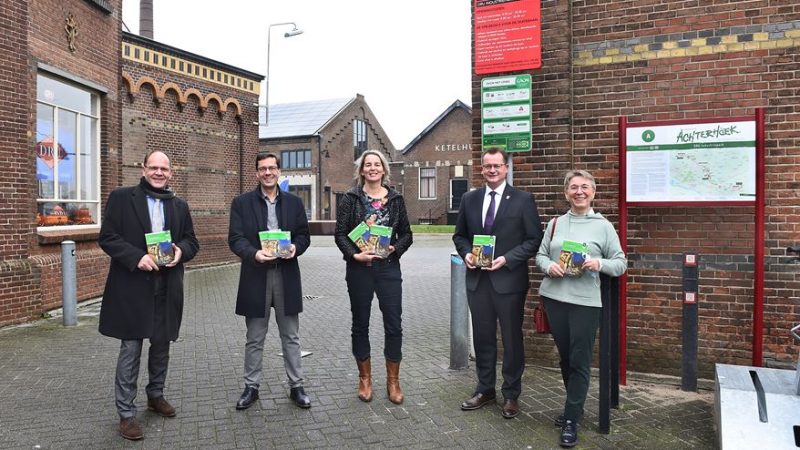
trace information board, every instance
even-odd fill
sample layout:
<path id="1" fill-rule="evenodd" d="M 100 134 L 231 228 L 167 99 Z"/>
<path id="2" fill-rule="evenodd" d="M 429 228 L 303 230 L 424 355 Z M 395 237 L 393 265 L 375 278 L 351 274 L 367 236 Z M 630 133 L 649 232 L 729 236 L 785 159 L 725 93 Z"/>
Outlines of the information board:
<path id="1" fill-rule="evenodd" d="M 507 152 L 519 152 L 531 150 L 531 75 L 521 75 L 484 78 L 481 82 L 481 121 L 483 150 L 492 147 L 501 148 Z"/>
<path id="2" fill-rule="evenodd" d="M 629 202 L 756 202 L 756 122 L 752 120 L 738 121 L 686 123 L 651 126 L 645 124 L 626 128 L 626 197 Z"/>
<path id="3" fill-rule="evenodd" d="M 521 71 L 541 68 L 541 4 L 539 0 L 474 0 L 474 72 L 479 75 L 503 72 Z"/>

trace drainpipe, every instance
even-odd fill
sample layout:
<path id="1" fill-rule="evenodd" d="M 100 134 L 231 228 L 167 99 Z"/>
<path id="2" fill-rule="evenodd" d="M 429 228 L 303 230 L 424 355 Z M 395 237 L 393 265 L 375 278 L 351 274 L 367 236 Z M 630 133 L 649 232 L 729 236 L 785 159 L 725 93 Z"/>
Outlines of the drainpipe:
<path id="1" fill-rule="evenodd" d="M 318 155 L 317 178 L 317 220 L 322 220 L 322 207 L 323 201 L 322 197 L 323 193 L 322 184 L 322 166 L 323 162 L 322 145 L 323 136 L 322 133 L 318 133 Z"/>

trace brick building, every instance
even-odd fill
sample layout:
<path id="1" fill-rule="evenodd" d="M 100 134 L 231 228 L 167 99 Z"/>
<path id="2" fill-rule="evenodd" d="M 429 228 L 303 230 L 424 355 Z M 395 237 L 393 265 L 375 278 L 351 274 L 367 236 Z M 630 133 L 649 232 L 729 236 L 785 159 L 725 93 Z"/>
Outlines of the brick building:
<path id="1" fill-rule="evenodd" d="M 514 157 L 514 185 L 533 193 L 545 220 L 568 209 L 562 193 L 562 174 L 571 167 L 589 169 L 598 179 L 595 209 L 618 223 L 618 116 L 627 116 L 630 122 L 729 117 L 753 115 L 756 107 L 766 109 L 766 237 L 763 364 L 784 367 L 797 357 L 788 332 L 800 312 L 800 263 L 784 254 L 787 246 L 800 242 L 800 205 L 797 200 L 800 162 L 800 6 L 796 3 L 752 2 L 603 2 L 542 1 L 542 69 L 531 71 L 533 107 L 533 151 Z M 691 249 L 699 252 L 699 375 L 710 378 L 715 362 L 746 364 L 751 363 L 753 326 L 754 207 L 656 207 L 630 208 L 628 216 L 628 366 L 630 370 L 679 374 L 681 362 L 681 253 Z M 527 350 L 532 359 L 552 356 L 550 339 L 529 334 Z M 480 143 L 480 76 L 473 76 L 473 143 Z M 480 182 L 479 171 L 472 171 L 473 186 Z M 480 147 L 476 145 L 472 162 L 478 162 Z"/>
<path id="2" fill-rule="evenodd" d="M 226 246 L 229 201 L 246 185 L 242 177 L 242 163 L 252 164 L 258 148 L 256 104 L 261 76 L 145 39 L 121 31 L 121 0 L 8 0 L 0 6 L 0 82 L 5 87 L 0 95 L 0 155 L 8 168 L 0 181 L 4 225 L 0 231 L 0 326 L 26 321 L 61 305 L 61 242 L 70 239 L 77 243 L 78 301 L 101 296 L 109 259 L 97 244 L 103 202 L 113 188 L 138 182 L 141 161 L 147 149 L 162 149 L 172 155 L 175 169 L 174 187 L 192 206 L 196 231 L 204 249 L 193 265 L 235 260 Z"/>
<path id="3" fill-rule="evenodd" d="M 375 149 L 384 152 L 390 161 L 396 150 L 361 94 L 351 98 L 270 105 L 268 126 L 261 125 L 259 149 L 281 155 L 282 167 L 282 182 L 288 182 L 288 189 L 303 199 L 310 220 L 331 220 L 336 218 L 336 205 L 341 195 L 353 186 L 353 161 L 366 149 Z M 251 184 L 255 185 L 255 174 Z M 393 173 L 399 170 L 393 168 Z"/>
<path id="4" fill-rule="evenodd" d="M 170 155 L 175 172 L 170 186 L 191 206 L 196 233 L 202 249 L 190 265 L 198 265 L 235 260 L 227 245 L 228 212 L 233 197 L 254 187 L 253 167 L 258 146 L 257 107 L 261 76 L 130 33 L 123 33 L 122 46 L 123 111 L 122 116 L 123 149 L 118 160 L 121 185 L 136 184 L 141 176 L 141 163 L 146 150 L 161 150 Z"/>
<path id="5" fill-rule="evenodd" d="M 61 304 L 60 242 L 68 238 L 77 241 L 79 281 L 82 293 L 99 291 L 103 280 L 96 274 L 105 272 L 108 264 L 96 244 L 100 201 L 119 181 L 113 162 L 121 147 L 121 123 L 119 50 L 121 41 L 120 22 L 121 0 L 7 0 L 0 5 L 0 82 L 4 87 L 0 100 L 0 154 L 7 169 L 0 180 L 4 225 L 0 231 L 0 325 L 26 320 Z"/>
<path id="6" fill-rule="evenodd" d="M 461 197 L 468 190 L 472 164 L 471 123 L 472 109 L 457 99 L 405 147 L 396 153 L 395 160 L 403 163 L 403 174 L 404 196 L 411 223 L 454 224 Z"/>

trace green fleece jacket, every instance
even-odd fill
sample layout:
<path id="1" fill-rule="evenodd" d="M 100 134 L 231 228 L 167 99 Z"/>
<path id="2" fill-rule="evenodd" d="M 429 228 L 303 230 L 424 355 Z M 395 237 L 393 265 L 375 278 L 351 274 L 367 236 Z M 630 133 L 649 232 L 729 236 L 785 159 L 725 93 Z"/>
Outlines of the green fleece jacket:
<path id="1" fill-rule="evenodd" d="M 580 216 L 569 212 L 549 222 L 536 257 L 536 264 L 546 275 L 551 264 L 558 264 L 562 243 L 566 240 L 587 244 L 589 259 L 601 259 L 601 272 L 610 276 L 620 276 L 627 270 L 627 260 L 621 248 L 618 236 L 611 223 L 600 214 L 591 210 L 585 215 Z M 601 307 L 600 281 L 598 274 L 585 270 L 582 275 L 573 277 L 554 278 L 546 276 L 539 287 L 539 295 L 563 302 L 592 307 Z M 556 227 L 553 234 L 552 226 Z"/>

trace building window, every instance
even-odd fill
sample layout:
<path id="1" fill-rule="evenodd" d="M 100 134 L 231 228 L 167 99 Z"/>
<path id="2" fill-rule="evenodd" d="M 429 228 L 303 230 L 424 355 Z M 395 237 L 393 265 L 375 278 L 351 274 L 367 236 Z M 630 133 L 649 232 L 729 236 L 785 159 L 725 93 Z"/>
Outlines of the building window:
<path id="1" fill-rule="evenodd" d="M 436 168 L 419 168 L 419 199 L 436 199 Z"/>
<path id="2" fill-rule="evenodd" d="M 301 198 L 303 202 L 305 208 L 307 219 L 311 220 L 311 185 L 289 185 L 289 192 Z"/>
<path id="3" fill-rule="evenodd" d="M 36 158 L 37 206 L 37 225 L 42 226 L 99 224 L 99 205 L 100 105 L 99 95 L 83 88 L 42 74 L 37 74 L 36 142 L 34 150 Z"/>
<path id="4" fill-rule="evenodd" d="M 353 132 L 354 146 L 354 159 L 357 159 L 363 152 L 367 150 L 367 126 L 365 121 L 359 119 L 355 119 L 353 123 L 353 127 L 354 133 Z"/>
<path id="5" fill-rule="evenodd" d="M 468 191 L 468 180 L 463 178 L 456 179 L 450 179 L 450 198 L 449 211 L 458 211 L 460 207 L 460 203 L 463 195 Z"/>
<path id="6" fill-rule="evenodd" d="M 300 150 L 285 150 L 281 152 L 281 163 L 282 169 L 305 169 L 311 167 L 311 151 L 308 149 L 302 149 Z"/>

